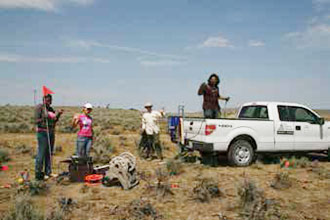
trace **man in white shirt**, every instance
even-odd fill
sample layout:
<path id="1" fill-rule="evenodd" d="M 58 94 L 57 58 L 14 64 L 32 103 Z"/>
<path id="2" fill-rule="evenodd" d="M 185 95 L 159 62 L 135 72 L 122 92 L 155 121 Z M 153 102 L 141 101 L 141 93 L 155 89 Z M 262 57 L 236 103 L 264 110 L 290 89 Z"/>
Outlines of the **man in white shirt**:
<path id="1" fill-rule="evenodd" d="M 162 153 L 162 149 L 160 144 L 159 135 L 160 129 L 158 123 L 159 119 L 160 119 L 165 116 L 163 111 L 153 111 L 152 109 L 152 105 L 151 103 L 147 103 L 146 102 L 145 107 L 148 111 L 144 113 L 142 117 L 142 137 L 140 145 L 140 147 L 144 148 L 146 154 L 145 157 L 148 158 L 152 157 L 152 155 L 156 150 L 157 157 L 162 160 L 163 158 Z"/>

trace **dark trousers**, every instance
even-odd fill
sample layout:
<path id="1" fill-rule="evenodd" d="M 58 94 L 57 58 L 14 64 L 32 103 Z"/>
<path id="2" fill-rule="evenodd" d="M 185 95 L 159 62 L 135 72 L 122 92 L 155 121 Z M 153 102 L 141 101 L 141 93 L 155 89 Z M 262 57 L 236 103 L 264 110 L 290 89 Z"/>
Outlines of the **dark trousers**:
<path id="1" fill-rule="evenodd" d="M 148 158 L 152 157 L 152 156 L 156 151 L 156 154 L 159 159 L 163 159 L 162 150 L 161 144 L 160 143 L 159 134 L 148 135 L 144 132 L 142 135 L 139 147 L 140 153 L 141 153 L 143 157 Z"/>
<path id="2" fill-rule="evenodd" d="M 218 109 L 204 109 L 204 118 L 212 119 L 216 119 L 221 117 L 221 111 Z"/>
<path id="3" fill-rule="evenodd" d="M 44 174 L 46 175 L 50 175 L 52 171 L 51 162 L 51 152 L 52 154 L 54 148 L 55 138 L 54 132 L 50 132 L 49 134 L 49 138 L 50 140 L 48 142 L 48 137 L 47 132 L 38 132 L 37 135 L 38 147 L 38 151 L 36 156 L 35 165 L 35 174 L 37 179 L 43 179 Z M 50 141 L 50 145 L 49 147 L 49 143 Z M 44 171 L 43 173 L 43 169 L 44 167 Z"/>

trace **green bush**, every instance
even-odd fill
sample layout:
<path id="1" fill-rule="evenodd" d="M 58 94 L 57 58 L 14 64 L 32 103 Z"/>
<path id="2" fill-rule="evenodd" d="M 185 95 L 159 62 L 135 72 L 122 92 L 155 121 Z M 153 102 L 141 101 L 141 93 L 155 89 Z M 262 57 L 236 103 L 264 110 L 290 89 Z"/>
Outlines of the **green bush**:
<path id="1" fill-rule="evenodd" d="M 181 173 L 182 171 L 182 163 L 180 161 L 172 159 L 171 159 L 167 161 L 166 166 L 167 169 L 170 175 L 177 175 Z"/>
<path id="2" fill-rule="evenodd" d="M 93 161 L 94 163 L 105 164 L 109 163 L 112 154 L 116 152 L 116 149 L 112 143 L 111 139 L 104 134 L 97 135 L 95 143 L 93 144 L 92 151 Z"/>
<path id="3" fill-rule="evenodd" d="M 6 162 L 8 162 L 10 160 L 9 153 L 8 151 L 4 149 L 0 149 L 0 164 Z"/>

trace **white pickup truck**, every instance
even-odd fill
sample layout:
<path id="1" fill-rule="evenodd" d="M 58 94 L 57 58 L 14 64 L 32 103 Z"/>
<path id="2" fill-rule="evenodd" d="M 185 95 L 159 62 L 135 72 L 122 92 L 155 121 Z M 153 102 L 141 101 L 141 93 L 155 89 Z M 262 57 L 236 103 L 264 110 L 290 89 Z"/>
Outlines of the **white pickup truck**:
<path id="1" fill-rule="evenodd" d="M 248 166 L 254 160 L 256 153 L 261 152 L 323 152 L 330 151 L 330 122 L 324 120 L 317 113 L 305 106 L 292 103 L 266 102 L 253 102 L 242 105 L 239 110 L 236 118 L 230 119 L 181 118 L 179 127 L 180 131 L 180 141 L 183 146 L 193 150 L 197 150 L 203 153 L 211 152 L 226 153 L 229 163 L 236 166 Z"/>

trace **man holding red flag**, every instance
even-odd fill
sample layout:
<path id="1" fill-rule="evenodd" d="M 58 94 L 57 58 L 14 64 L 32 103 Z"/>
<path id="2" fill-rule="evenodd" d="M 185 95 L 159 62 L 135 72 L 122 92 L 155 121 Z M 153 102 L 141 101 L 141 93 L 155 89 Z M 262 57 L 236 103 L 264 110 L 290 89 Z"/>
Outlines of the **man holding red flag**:
<path id="1" fill-rule="evenodd" d="M 52 98 L 51 94 L 55 94 L 51 90 L 44 86 L 43 87 L 43 103 L 36 106 L 35 116 L 36 120 L 37 129 L 38 151 L 35 163 L 35 176 L 37 180 L 43 180 L 50 177 L 52 172 L 51 162 L 51 158 L 54 147 L 55 139 L 55 127 L 56 123 L 59 119 L 63 112 L 62 108 L 59 112 L 55 113 L 55 110 L 51 106 L 52 102 Z M 44 166 L 44 172 L 42 171 Z"/>

